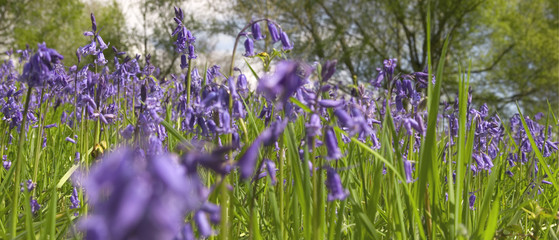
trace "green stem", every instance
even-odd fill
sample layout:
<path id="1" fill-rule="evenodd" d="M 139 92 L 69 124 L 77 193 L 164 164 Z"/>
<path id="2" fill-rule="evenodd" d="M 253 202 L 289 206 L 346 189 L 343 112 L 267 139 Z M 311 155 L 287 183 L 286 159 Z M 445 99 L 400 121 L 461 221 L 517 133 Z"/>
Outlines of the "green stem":
<path id="1" fill-rule="evenodd" d="M 187 77 L 186 82 L 187 100 L 187 106 L 189 105 L 191 92 L 191 78 L 192 64 L 192 60 L 193 59 L 189 58 L 188 63 Z"/>
<path id="2" fill-rule="evenodd" d="M 24 107 L 23 118 L 21 123 L 20 130 L 16 163 L 15 175 L 13 191 L 14 196 L 13 197 L 12 207 L 11 224 L 11 237 L 15 239 L 17 226 L 18 216 L 18 205 L 20 190 L 18 187 L 18 184 L 21 180 L 22 161 L 26 161 L 23 157 L 23 153 L 24 139 L 27 128 L 26 127 L 27 114 L 29 109 L 29 105 L 31 97 L 32 89 L 30 86 L 27 93 Z"/>

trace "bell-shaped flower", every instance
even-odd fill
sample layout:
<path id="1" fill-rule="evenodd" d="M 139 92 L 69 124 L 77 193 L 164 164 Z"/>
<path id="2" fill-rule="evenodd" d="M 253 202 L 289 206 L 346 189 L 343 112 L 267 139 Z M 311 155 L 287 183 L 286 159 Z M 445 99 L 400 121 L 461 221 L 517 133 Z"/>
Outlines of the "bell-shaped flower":
<path id="1" fill-rule="evenodd" d="M 324 140 L 328 155 L 327 154 L 327 159 L 329 160 L 333 160 L 338 159 L 342 157 L 342 153 L 338 145 L 338 141 L 334 132 L 332 128 L 328 127 L 325 131 Z"/>
<path id="2" fill-rule="evenodd" d="M 326 186 L 328 190 L 327 200 L 329 201 L 338 200 L 343 200 L 349 196 L 349 192 L 348 190 L 343 188 L 339 174 L 333 169 L 333 168 L 329 167 L 326 169 L 327 173 Z"/>
<path id="3" fill-rule="evenodd" d="M 258 22 L 254 22 L 251 27 L 252 35 L 255 41 L 256 40 L 260 40 L 265 39 L 265 35 L 262 34 L 260 26 Z"/>
<path id="4" fill-rule="evenodd" d="M 280 38 L 282 45 L 284 51 L 290 50 L 294 48 L 293 47 L 292 44 L 291 44 L 287 34 L 288 33 L 282 32 L 281 31 Z"/>

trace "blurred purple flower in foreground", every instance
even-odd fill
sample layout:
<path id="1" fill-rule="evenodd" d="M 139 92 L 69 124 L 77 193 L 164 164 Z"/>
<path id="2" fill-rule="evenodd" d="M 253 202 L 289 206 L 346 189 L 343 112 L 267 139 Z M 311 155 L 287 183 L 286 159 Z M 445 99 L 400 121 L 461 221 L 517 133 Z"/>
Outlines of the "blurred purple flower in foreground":
<path id="1" fill-rule="evenodd" d="M 186 174 L 186 169 L 179 164 L 177 156 L 164 153 L 156 155 L 151 153 L 146 158 L 142 150 L 133 150 L 124 148 L 107 155 L 99 165 L 94 166 L 84 182 L 89 204 L 92 208 L 91 214 L 80 223 L 81 230 L 85 232 L 85 239 L 171 239 L 176 236 L 182 226 L 186 214 L 200 206 L 205 197 L 199 190 L 199 180 Z"/>

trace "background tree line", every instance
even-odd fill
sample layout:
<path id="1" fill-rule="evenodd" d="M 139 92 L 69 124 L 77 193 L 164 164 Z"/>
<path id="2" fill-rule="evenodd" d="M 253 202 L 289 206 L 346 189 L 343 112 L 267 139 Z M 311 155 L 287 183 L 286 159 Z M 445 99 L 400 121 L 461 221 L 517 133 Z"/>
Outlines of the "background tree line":
<path id="1" fill-rule="evenodd" d="M 288 0 L 209 0 L 202 4 L 193 0 L 139 0 L 130 5 L 139 15 L 136 20 L 126 19 L 123 7 L 116 2 L 101 2 L 86 3 L 76 0 L 1 0 L 0 8 L 0 50 L 24 48 L 27 42 L 33 49 L 37 42 L 45 41 L 49 46 L 60 50 L 67 58 L 65 63 L 73 65 L 75 50 L 89 41 L 80 34 L 89 28 L 88 12 L 95 12 L 102 37 L 120 50 L 125 50 L 132 54 L 152 54 L 151 62 L 161 67 L 160 77 L 167 77 L 178 70 L 180 56 L 174 52 L 171 35 L 173 29 L 172 6 L 177 5 L 185 9 L 188 26 L 197 37 L 196 44 L 198 56 L 210 56 L 197 61 L 201 68 L 205 63 L 224 62 L 214 48 L 223 35 L 235 36 L 241 28 L 253 18 L 264 17 L 274 19 L 288 32 L 295 47 L 290 53 L 292 57 L 310 61 L 338 60 L 338 80 L 349 83 L 354 77 L 363 84 L 376 76 L 376 67 L 380 67 L 384 59 L 398 58 L 398 70 L 405 72 L 422 71 L 427 66 L 426 37 L 427 0 L 338 0 L 310 0 L 306 1 Z M 548 111 L 546 101 L 549 100 L 555 112 L 559 112 L 559 3 L 555 0 L 524 1 L 520 0 L 431 0 L 432 50 L 434 61 L 438 60 L 445 38 L 450 37 L 449 50 L 442 97 L 451 103 L 455 98 L 458 65 L 465 69 L 472 62 L 472 87 L 475 104 L 486 102 L 501 115 L 515 113 L 514 102 L 519 101 L 523 110 L 531 113 Z M 260 43 L 259 49 L 269 48 L 270 44 Z M 112 60 L 112 51 L 106 51 L 107 59 Z"/>

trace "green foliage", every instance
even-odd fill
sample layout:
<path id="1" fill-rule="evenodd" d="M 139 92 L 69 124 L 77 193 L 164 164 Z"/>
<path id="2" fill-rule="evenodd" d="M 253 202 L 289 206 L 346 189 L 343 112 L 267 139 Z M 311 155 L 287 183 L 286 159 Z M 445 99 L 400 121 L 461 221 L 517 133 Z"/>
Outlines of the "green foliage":
<path id="1" fill-rule="evenodd" d="M 482 17 L 485 25 L 482 31 L 487 32 L 490 41 L 488 47 L 491 51 L 485 51 L 475 61 L 486 62 L 486 71 L 473 82 L 475 94 L 480 94 L 480 100 L 494 103 L 499 111 L 510 113 L 515 111 L 514 102 L 518 101 L 523 110 L 528 114 L 534 114 L 538 112 L 546 112 L 547 108 L 543 102 L 549 100 L 554 109 L 559 109 L 559 101 L 558 97 L 559 89 L 559 9 L 556 1 L 543 0 L 529 1 L 488 1 L 482 8 Z M 501 57 L 499 62 L 493 66 L 486 59 L 493 59 Z M 500 56 L 505 51 L 504 55 Z"/>
<path id="2" fill-rule="evenodd" d="M 457 64 L 472 59 L 472 85 L 476 97 L 474 105 L 486 103 L 505 117 L 515 111 L 514 102 L 519 101 L 523 110 L 531 114 L 541 111 L 545 112 L 545 107 L 531 107 L 532 105 L 549 100 L 555 109 L 559 108 L 557 94 L 559 90 L 559 7 L 556 0 L 523 1 L 487 0 L 464 1 L 458 0 L 412 1 L 408 0 L 392 1 L 379 0 L 371 1 L 309 1 L 283 0 L 261 1 L 238 0 L 231 6 L 229 1 L 214 0 L 213 9 L 227 15 L 236 15 L 244 21 L 207 17 L 216 21 L 209 30 L 213 33 L 236 34 L 240 26 L 254 17 L 267 17 L 277 20 L 290 35 L 294 43 L 293 55 L 309 61 L 337 59 L 342 73 L 338 76 L 340 81 L 350 83 L 355 75 L 362 84 L 377 76 L 375 66 L 381 67 L 383 59 L 398 58 L 398 69 L 405 72 L 422 71 L 427 67 L 426 21 L 427 3 L 431 4 L 433 11 L 432 37 L 430 41 L 434 61 L 438 62 L 446 36 L 450 36 L 446 62 L 448 71 L 444 72 L 444 77 L 448 80 L 441 90 L 442 99 L 453 103 L 459 87 L 457 79 Z"/>
<path id="3" fill-rule="evenodd" d="M 25 5 L 25 11 L 21 12 L 20 20 L 14 24 L 13 33 L 11 36 L 13 39 L 12 47 L 15 49 L 25 49 L 27 43 L 31 49 L 36 49 L 37 43 L 46 42 L 49 48 L 54 48 L 65 57 L 64 64 L 68 66 L 78 63 L 75 53 L 78 48 L 89 43 L 89 37 L 85 37 L 82 33 L 91 29 L 91 22 L 89 18 L 90 11 L 95 14 L 100 31 L 100 35 L 106 43 L 116 47 L 121 51 L 127 49 L 127 35 L 124 16 L 120 9 L 118 4 L 114 1 L 107 5 L 94 2 L 88 3 L 87 5 L 77 0 L 40 0 L 36 1 L 31 1 Z M 112 61 L 114 54 L 112 50 L 109 49 L 104 52 L 106 59 Z M 90 57 L 85 60 L 90 62 L 94 60 Z"/>

